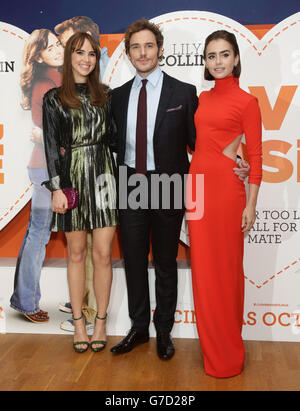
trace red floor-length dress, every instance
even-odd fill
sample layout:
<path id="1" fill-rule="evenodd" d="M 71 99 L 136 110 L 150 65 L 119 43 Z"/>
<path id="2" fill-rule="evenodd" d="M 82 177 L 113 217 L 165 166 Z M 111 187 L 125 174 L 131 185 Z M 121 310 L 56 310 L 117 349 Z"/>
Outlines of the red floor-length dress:
<path id="1" fill-rule="evenodd" d="M 199 97 L 199 105 L 195 115 L 195 122 L 197 134 L 195 152 L 192 159 L 188 181 L 188 187 L 192 187 L 193 199 L 197 197 L 195 180 L 196 174 L 204 174 L 204 211 L 203 218 L 199 220 L 188 219 L 189 228 L 194 302 L 198 333 L 203 354 L 205 371 L 209 375 L 217 377 L 228 377 L 239 374 L 242 370 L 245 356 L 243 342 L 241 337 L 243 317 L 244 292 L 243 253 L 244 235 L 242 231 L 242 214 L 246 204 L 245 184 L 234 174 L 235 161 L 223 154 L 223 149 L 236 139 L 245 134 L 247 151 L 250 167 L 249 183 L 260 185 L 262 173 L 261 117 L 257 99 L 239 88 L 239 80 L 231 76 L 216 81 L 213 89 L 201 93 Z"/>

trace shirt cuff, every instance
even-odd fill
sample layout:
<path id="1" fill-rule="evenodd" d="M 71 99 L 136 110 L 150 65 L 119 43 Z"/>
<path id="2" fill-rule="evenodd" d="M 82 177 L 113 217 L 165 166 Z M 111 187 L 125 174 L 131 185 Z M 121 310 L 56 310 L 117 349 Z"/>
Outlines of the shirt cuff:
<path id="1" fill-rule="evenodd" d="M 47 181 L 42 182 L 41 185 L 45 185 L 45 186 L 49 191 L 53 192 L 53 191 L 61 189 L 60 182 L 60 176 L 56 176 Z"/>

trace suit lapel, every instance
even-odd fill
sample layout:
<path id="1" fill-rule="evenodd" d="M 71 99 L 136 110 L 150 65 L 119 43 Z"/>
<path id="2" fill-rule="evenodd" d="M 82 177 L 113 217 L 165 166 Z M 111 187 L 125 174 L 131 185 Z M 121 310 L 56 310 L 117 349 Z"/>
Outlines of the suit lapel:
<path id="1" fill-rule="evenodd" d="M 171 79 L 166 73 L 163 73 L 164 76 L 163 81 L 160 99 L 157 112 L 155 126 L 154 133 L 154 137 L 164 117 L 169 104 L 170 99 L 173 93 L 173 87 Z"/>

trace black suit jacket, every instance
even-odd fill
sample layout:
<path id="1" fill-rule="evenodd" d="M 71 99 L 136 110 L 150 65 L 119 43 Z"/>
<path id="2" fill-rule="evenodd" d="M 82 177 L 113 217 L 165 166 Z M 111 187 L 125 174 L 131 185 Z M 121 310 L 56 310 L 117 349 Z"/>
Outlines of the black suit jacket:
<path id="1" fill-rule="evenodd" d="M 187 150 L 187 145 L 194 152 L 196 136 L 194 122 L 194 114 L 197 108 L 198 100 L 195 86 L 178 80 L 164 73 L 164 75 L 161 94 L 157 113 L 153 140 L 155 167 L 157 172 L 170 174 L 177 173 L 182 175 L 188 172 L 189 164 Z M 117 153 L 117 165 L 124 165 L 126 141 L 127 116 L 129 97 L 133 79 L 112 91 L 112 113 L 117 129 L 113 148 Z"/>

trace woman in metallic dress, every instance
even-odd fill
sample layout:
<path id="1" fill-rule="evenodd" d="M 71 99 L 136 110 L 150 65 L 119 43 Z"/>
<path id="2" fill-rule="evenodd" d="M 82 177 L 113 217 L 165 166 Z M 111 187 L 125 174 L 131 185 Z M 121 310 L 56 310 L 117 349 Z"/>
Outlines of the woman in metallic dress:
<path id="1" fill-rule="evenodd" d="M 65 231 L 68 247 L 68 280 L 75 330 L 73 346 L 76 352 L 85 352 L 90 346 L 93 351 L 99 351 L 106 346 L 106 312 L 109 301 L 112 278 L 111 255 L 112 243 L 118 219 L 116 207 L 115 168 L 114 160 L 109 146 L 113 130 L 113 126 L 110 111 L 110 90 L 99 81 L 99 67 L 100 49 L 95 41 L 88 33 L 76 33 L 68 41 L 65 49 L 62 86 L 51 90 L 44 96 L 43 111 L 43 127 L 49 180 L 46 184 L 47 188 L 52 191 L 52 206 L 53 214 L 51 231 Z M 90 342 L 85 327 L 85 320 L 82 314 L 82 305 L 85 287 L 85 261 L 87 249 L 87 230 L 92 230 L 93 241 L 94 287 L 98 310 L 95 321 L 94 333 Z M 78 206 L 68 210 L 68 200 L 62 189 L 73 188 L 78 191 Z"/>

